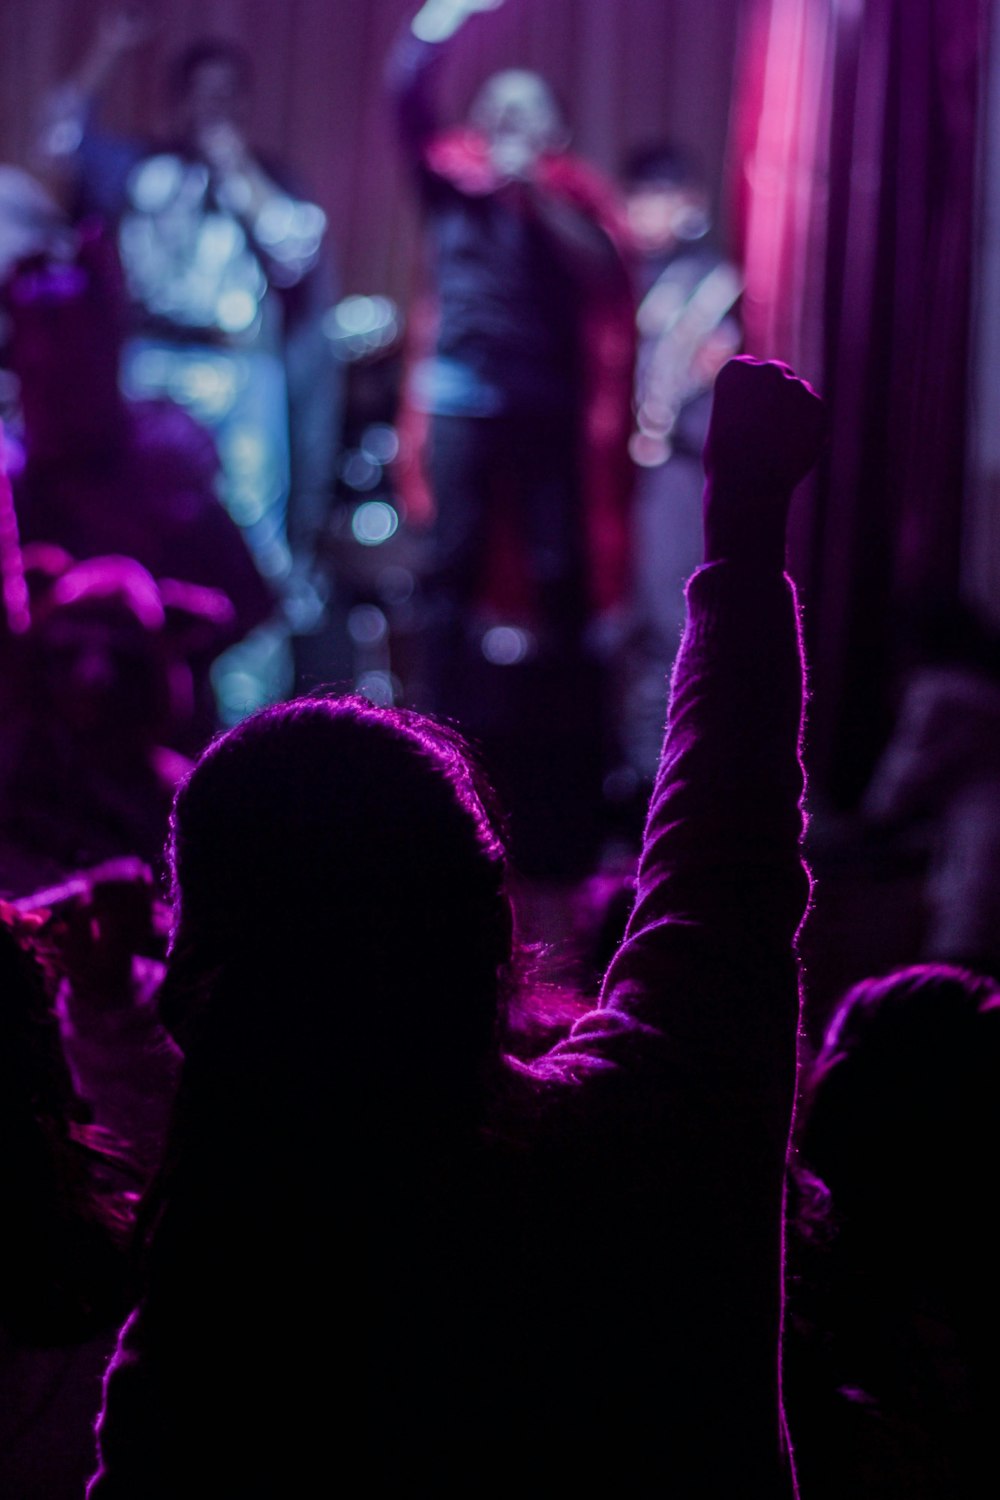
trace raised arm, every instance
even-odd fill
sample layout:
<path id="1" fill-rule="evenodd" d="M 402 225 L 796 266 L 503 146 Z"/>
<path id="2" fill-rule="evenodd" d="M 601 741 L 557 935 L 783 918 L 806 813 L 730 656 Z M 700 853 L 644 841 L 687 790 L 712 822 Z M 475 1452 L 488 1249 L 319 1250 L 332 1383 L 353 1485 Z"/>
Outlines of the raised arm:
<path id="1" fill-rule="evenodd" d="M 425 149 L 439 128 L 435 100 L 435 77 L 443 61 L 444 50 L 440 44 L 418 38 L 408 27 L 398 38 L 389 56 L 385 72 L 386 89 L 391 103 L 398 140 L 406 155 L 416 167 L 423 167 Z"/>
<path id="2" fill-rule="evenodd" d="M 820 399 L 785 367 L 739 358 L 721 370 L 706 450 L 705 563 L 688 584 L 688 622 L 674 674 L 667 728 L 644 837 L 633 913 L 595 1009 L 533 1071 L 573 1101 L 588 1203 L 580 1238 L 595 1269 L 581 1296 L 610 1308 L 597 1366 L 616 1365 L 602 1400 L 602 1419 L 626 1434 L 619 1447 L 639 1453 L 649 1481 L 679 1494 L 789 1500 L 795 1488 L 783 1432 L 779 1371 L 782 1310 L 784 1169 L 795 1091 L 800 988 L 794 939 L 808 902 L 809 878 L 801 856 L 803 774 L 800 761 L 803 676 L 794 588 L 784 574 L 784 528 L 792 492 L 819 453 L 824 425 Z"/>
<path id="3" fill-rule="evenodd" d="M 139 152 L 131 143 L 110 137 L 96 139 L 92 122 L 97 106 L 124 59 L 144 42 L 154 29 L 148 14 L 140 6 L 128 5 L 107 10 L 99 23 L 90 44 L 73 73 L 49 93 L 44 102 L 35 153 L 41 170 L 69 213 L 76 211 L 80 176 L 93 166 L 109 187 L 107 203 L 98 190 L 96 202 L 85 205 L 113 215 L 115 199 Z"/>
<path id="4" fill-rule="evenodd" d="M 126 5 L 107 11 L 101 19 L 90 45 L 75 70 L 61 87 L 67 100 L 72 100 L 78 108 L 91 108 L 97 103 L 115 74 L 123 58 L 143 43 L 152 31 L 151 21 L 141 7 Z"/>
<path id="5" fill-rule="evenodd" d="M 799 753 L 803 700 L 803 678 L 794 587 L 784 573 L 786 519 L 793 491 L 811 467 L 823 442 L 824 416 L 821 400 L 786 367 L 742 357 L 729 361 L 718 378 L 705 454 L 705 563 L 688 584 L 688 623 L 674 672 L 665 741 L 650 806 L 637 882 L 637 898 L 626 938 L 605 979 L 603 1005 L 622 1005 L 649 962 L 664 963 L 662 1004 L 669 1009 L 679 981 L 698 988 L 689 1022 L 710 1042 L 717 1029 L 731 1023 L 732 987 L 767 972 L 782 984 L 769 993 L 769 1012 L 758 1019 L 765 1031 L 776 1026 L 790 1043 L 789 1020 L 798 1003 L 792 940 L 805 910 L 809 886 L 801 855 L 803 773 Z M 682 973 L 670 972 L 683 953 Z"/>
<path id="6" fill-rule="evenodd" d="M 498 8 L 503 0 L 427 0 L 399 37 L 390 55 L 386 70 L 386 84 L 393 103 L 398 134 L 405 150 L 418 164 L 422 164 L 424 150 L 438 128 L 434 91 L 434 79 L 444 57 L 444 46 L 473 14 Z"/>

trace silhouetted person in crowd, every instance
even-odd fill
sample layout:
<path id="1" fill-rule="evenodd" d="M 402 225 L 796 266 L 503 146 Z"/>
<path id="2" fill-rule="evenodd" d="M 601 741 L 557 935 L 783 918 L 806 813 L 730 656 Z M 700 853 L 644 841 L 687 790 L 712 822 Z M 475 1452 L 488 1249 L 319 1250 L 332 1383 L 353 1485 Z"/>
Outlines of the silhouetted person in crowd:
<path id="1" fill-rule="evenodd" d="M 794 1236 L 796 1276 L 785 1387 L 804 1497 L 911 1500 L 963 1500 L 989 1491 L 996 1465 L 995 1431 L 1000 1385 L 996 1357 L 1000 1312 L 992 1189 L 1000 1143 L 1000 993 L 995 980 L 945 965 L 925 965 L 866 980 L 849 990 L 828 1027 L 818 1055 L 805 1075 L 798 1130 L 799 1169 L 820 1182 L 819 1212 L 805 1213 L 802 1233 Z M 807 1178 L 801 1203 L 818 1202 Z"/>
<path id="2" fill-rule="evenodd" d="M 16 1500 L 74 1500 L 82 1494 L 93 1453 L 92 1427 L 100 1402 L 102 1371 L 114 1346 L 114 1331 L 125 1307 L 126 1263 L 124 1245 L 131 1225 L 126 1173 L 107 1140 L 90 1126 L 81 1100 L 75 1095 L 39 965 L 29 953 L 30 935 L 21 919 L 0 904 L 0 1192 L 5 1210 L 0 1250 L 0 1492 Z"/>
<path id="3" fill-rule="evenodd" d="M 903 680 L 895 726 L 871 777 L 860 809 L 869 828 L 883 835 L 916 839 L 928 853 L 928 866 L 924 890 L 925 923 L 920 956 L 930 961 L 959 964 L 1000 976 L 1000 633 L 968 606 L 919 609 L 911 624 L 909 648 L 913 661 Z"/>
<path id="4" fill-rule="evenodd" d="M 191 763 L 166 747 L 171 732 L 170 667 L 163 640 L 164 613 L 154 580 L 130 559 L 110 558 L 75 565 L 51 589 L 47 605 L 22 639 L 16 690 L 5 729 L 4 764 L 0 778 L 0 890 L 19 895 L 79 867 L 118 855 L 137 855 L 151 862 L 159 859 L 165 839 L 170 802 L 178 780 Z"/>
<path id="5" fill-rule="evenodd" d="M 784 1164 L 795 1082 L 799 995 L 794 941 L 809 890 L 800 852 L 802 678 L 793 590 L 783 575 L 785 511 L 821 440 L 822 403 L 784 367 L 740 360 L 723 373 L 707 452 L 706 565 L 689 585 L 690 620 L 628 928 L 594 1007 L 549 1051 L 527 1063 L 504 1056 L 503 1037 L 515 951 L 503 831 L 480 773 L 456 734 L 417 714 L 353 699 L 301 699 L 251 716 L 208 748 L 177 796 L 172 827 L 174 926 L 161 1010 L 185 1057 L 166 1164 L 143 1209 L 144 1285 L 107 1382 L 92 1500 L 185 1493 L 251 1496 L 302 1492 L 362 1442 L 366 1484 L 390 1490 L 531 1482 L 547 1492 L 582 1484 L 694 1494 L 790 1495 L 777 1386 Z"/>
<path id="6" fill-rule="evenodd" d="M 410 518 L 419 522 L 423 504 L 433 507 L 428 595 L 427 679 L 430 704 L 481 738 L 509 787 L 515 856 L 533 875 L 573 878 L 589 870 L 599 842 L 605 718 L 594 622 L 622 603 L 627 569 L 628 425 L 633 344 L 632 304 L 613 187 L 568 150 L 569 131 L 551 87 L 537 74 L 517 69 L 499 72 L 482 83 L 463 126 L 442 130 L 434 96 L 451 35 L 468 13 L 490 7 L 429 1 L 397 44 L 388 69 L 400 140 L 415 175 L 425 227 L 432 292 L 411 314 L 411 358 L 400 424 L 411 462 L 403 472 L 403 496 Z M 546 735 L 550 748 L 528 767 L 522 725 L 529 722 L 536 745 Z"/>
<path id="7" fill-rule="evenodd" d="M 19 264 L 3 290 L 10 319 L 10 360 L 20 383 L 23 457 L 21 470 L 12 462 L 21 540 L 61 543 L 76 559 L 116 553 L 133 557 L 157 578 L 167 576 L 223 590 L 235 607 L 234 639 L 268 616 L 273 598 L 257 572 L 239 532 L 222 507 L 214 490 L 219 462 L 210 437 L 182 408 L 167 400 L 130 400 L 122 395 L 117 377 L 124 315 L 121 271 L 114 245 L 94 223 L 80 234 L 75 257 L 68 263 L 44 258 Z"/>
<path id="8" fill-rule="evenodd" d="M 232 607 L 228 619 L 219 620 L 212 647 L 215 656 L 272 616 L 275 599 L 255 566 L 241 533 L 217 497 L 218 458 L 210 436 L 185 410 L 168 400 L 130 400 L 122 395 L 117 377 L 124 313 L 120 268 L 112 241 L 92 224 L 81 234 L 75 257 L 69 263 L 40 258 L 17 266 L 3 293 L 10 318 L 10 359 L 19 381 L 22 419 L 21 453 L 12 442 L 9 456 L 21 544 L 57 543 L 78 560 L 109 554 L 131 556 L 159 580 L 168 578 L 225 593 Z M 195 691 L 203 741 L 217 723 L 208 677 L 209 659 L 198 659 Z"/>

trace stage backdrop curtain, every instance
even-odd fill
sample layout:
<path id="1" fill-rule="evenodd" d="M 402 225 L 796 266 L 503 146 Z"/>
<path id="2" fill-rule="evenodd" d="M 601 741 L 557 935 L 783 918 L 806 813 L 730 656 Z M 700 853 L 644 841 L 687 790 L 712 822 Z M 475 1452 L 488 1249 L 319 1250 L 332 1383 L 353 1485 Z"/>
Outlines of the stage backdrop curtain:
<path id="1" fill-rule="evenodd" d="M 406 296 L 415 256 L 416 225 L 411 192 L 389 126 L 381 82 L 385 56 L 398 30 L 418 8 L 417 0 L 146 0 L 154 33 L 125 63 L 108 93 L 104 118 L 116 129 L 148 133 L 162 126 L 164 75 L 169 58 L 194 39 L 209 34 L 239 39 L 254 58 L 256 77 L 252 135 L 258 145 L 288 164 L 328 213 L 346 291 Z M 608 172 L 615 172 L 626 149 L 667 134 L 698 152 L 713 183 L 722 175 L 740 0 L 507 0 L 500 10 L 472 19 L 455 41 L 442 85 L 442 108 L 449 123 L 461 116 L 479 82 L 498 67 L 525 66 L 545 73 L 566 103 L 574 128 L 574 148 Z M 110 0 L 3 0 L 0 4 L 0 160 L 26 166 L 43 92 L 76 65 Z"/>
<path id="2" fill-rule="evenodd" d="M 750 352 L 789 360 L 815 379 L 832 403 L 830 451 L 812 492 L 796 516 L 793 557 L 804 588 L 813 678 L 811 760 L 820 785 L 838 805 L 849 806 L 861 791 L 892 719 L 894 688 L 904 653 L 899 626 L 914 606 L 953 600 L 959 591 L 975 211 L 977 125 L 987 0 L 750 0 L 738 67 L 742 82 L 731 138 L 733 215 L 747 270 L 746 323 Z"/>

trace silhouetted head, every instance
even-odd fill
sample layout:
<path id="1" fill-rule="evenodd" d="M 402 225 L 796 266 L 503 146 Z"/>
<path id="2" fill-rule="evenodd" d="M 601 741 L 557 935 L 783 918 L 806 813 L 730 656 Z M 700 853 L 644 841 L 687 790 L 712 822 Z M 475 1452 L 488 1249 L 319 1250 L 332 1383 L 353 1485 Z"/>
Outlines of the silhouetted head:
<path id="1" fill-rule="evenodd" d="M 168 76 L 168 93 L 174 128 L 180 139 L 196 141 L 203 130 L 220 124 L 233 125 L 241 130 L 245 125 L 252 88 L 253 70 L 249 54 L 238 44 L 222 38 L 209 37 L 196 41 L 180 53 L 173 63 Z"/>
<path id="2" fill-rule="evenodd" d="M 659 142 L 635 149 L 624 161 L 621 176 L 626 198 L 626 220 L 635 247 L 640 254 L 655 255 L 669 252 L 682 242 L 697 240 L 705 235 L 709 227 L 709 201 L 702 171 L 691 153 L 671 142 Z"/>
<path id="3" fill-rule="evenodd" d="M 105 764 L 129 754 L 143 755 L 168 731 L 171 714 L 169 674 L 164 637 L 164 611 L 156 583 L 143 567 L 128 557 L 106 556 L 75 563 L 54 580 L 36 609 L 30 636 L 34 677 L 29 687 L 38 715 L 51 717 L 79 751 L 91 746 Z"/>
<path id="4" fill-rule="evenodd" d="M 265 1053 L 325 1053 L 325 1036 L 384 1075 L 472 1075 L 491 1049 L 498 1017 L 499 971 L 511 956 L 511 919 L 505 888 L 505 850 L 486 786 L 464 743 L 451 731 L 419 715 L 348 698 L 305 698 L 265 709 L 239 724 L 208 747 L 178 795 L 173 813 L 171 851 L 176 916 L 164 1017 L 186 1052 L 198 1051 L 205 1027 L 234 1026 L 252 1054 L 255 1028 Z M 232 993 L 233 1012 L 226 1021 L 222 993 Z"/>
<path id="5" fill-rule="evenodd" d="M 1000 1153 L 1000 992 L 994 980 L 945 965 L 921 965 L 862 982 L 850 990 L 831 1021 L 817 1059 L 807 1075 L 799 1125 L 801 1149 L 807 1163 L 829 1188 L 836 1217 L 850 1234 L 856 1254 L 870 1255 L 873 1267 L 922 1265 L 929 1270 L 948 1274 L 961 1264 L 970 1283 L 984 1253 L 992 1260 L 996 1241 L 982 1232 L 992 1208 L 983 1193 Z"/>
<path id="6" fill-rule="evenodd" d="M 501 170 L 522 171 L 544 153 L 564 149 L 568 140 L 568 130 L 555 94 L 547 82 L 536 73 L 519 69 L 501 71 L 488 78 L 474 98 L 470 111 L 470 124 L 487 138 L 493 159 Z"/>
<path id="7" fill-rule="evenodd" d="M 1000 1311 L 993 1185 L 1000 1142 L 1000 992 L 995 981 L 956 966 L 920 965 L 866 980 L 849 991 L 831 1021 L 818 1057 L 807 1073 L 797 1124 L 801 1155 L 792 1179 L 799 1192 L 792 1252 L 798 1260 L 793 1325 L 811 1348 L 821 1378 L 866 1421 L 887 1417 L 930 1437 L 935 1455 L 934 1490 L 950 1496 L 979 1494 L 983 1462 L 993 1457 L 996 1404 L 1000 1394 L 996 1357 Z M 805 1405 L 807 1431 L 810 1399 L 808 1374 L 804 1385 L 789 1387 Z M 801 1175 L 802 1165 L 820 1177 L 827 1199 L 810 1193 L 817 1185 Z"/>

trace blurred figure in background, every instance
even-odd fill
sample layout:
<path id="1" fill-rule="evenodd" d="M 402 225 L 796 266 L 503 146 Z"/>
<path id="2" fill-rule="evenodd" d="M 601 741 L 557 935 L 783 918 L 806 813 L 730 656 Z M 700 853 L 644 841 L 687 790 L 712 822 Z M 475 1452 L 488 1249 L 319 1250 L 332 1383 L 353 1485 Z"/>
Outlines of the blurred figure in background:
<path id="1" fill-rule="evenodd" d="M 290 182 L 286 170 L 248 144 L 246 133 L 252 82 L 250 56 L 233 42 L 209 37 L 195 42 L 174 61 L 167 80 L 169 127 L 163 141 L 114 138 L 96 124 L 97 104 L 123 59 L 147 39 L 152 26 L 144 10 L 133 6 L 108 13 L 76 74 L 49 99 L 41 148 L 75 221 L 94 213 L 116 229 L 133 312 L 123 356 L 123 385 L 132 396 L 169 396 L 182 402 L 214 434 L 222 463 L 222 497 L 242 528 L 262 573 L 283 597 L 290 630 L 312 628 L 320 615 L 322 589 L 314 573 L 316 544 L 326 520 L 333 480 L 339 398 L 337 368 L 320 320 L 336 298 L 325 214 Z M 257 654 L 242 653 L 243 679 L 259 671 L 259 682 L 233 681 L 227 717 L 290 689 L 290 662 L 279 633 L 260 637 Z"/>
<path id="2" fill-rule="evenodd" d="M 8 688 L 0 789 L 0 889 L 19 896 L 81 867 L 124 854 L 158 862 L 165 841 L 170 798 L 188 762 L 168 747 L 175 725 L 164 609 L 154 579 L 130 558 L 96 558 L 69 568 L 49 589 L 20 644 L 17 669 Z"/>
<path id="3" fill-rule="evenodd" d="M 400 40 L 389 64 L 389 78 L 402 146 L 414 169 L 429 239 L 434 311 L 411 319 L 411 328 L 430 323 L 431 337 L 414 362 L 404 396 L 403 428 L 412 445 L 421 430 L 433 517 L 429 583 L 428 696 L 435 710 L 456 718 L 487 747 L 489 760 L 511 800 L 515 858 L 529 874 L 563 876 L 584 873 L 597 852 L 605 722 L 593 621 L 622 601 L 627 563 L 627 423 L 633 345 L 631 296 L 611 186 L 568 151 L 569 130 L 549 85 L 534 73 L 510 69 L 487 80 L 474 98 L 466 126 L 443 132 L 438 125 L 433 89 L 451 37 L 469 14 L 494 5 L 429 0 Z M 404 494 L 409 515 L 419 520 L 424 495 Z"/>
<path id="4" fill-rule="evenodd" d="M 924 887 L 924 927 L 921 956 L 932 961 L 961 964 L 1000 977 L 1000 633 L 970 608 L 957 604 L 944 610 L 924 607 L 917 613 L 910 648 L 916 659 L 904 678 L 895 727 L 871 778 L 860 809 L 869 829 L 891 839 L 916 841 L 929 858 Z"/>
<path id="5" fill-rule="evenodd" d="M 92 223 L 79 233 L 75 256 L 68 261 L 43 258 L 18 264 L 3 290 L 9 322 L 9 361 L 19 383 L 20 452 L 11 440 L 9 458 L 21 544 L 56 544 L 77 561 L 100 555 L 130 556 L 157 579 L 175 579 L 226 596 L 230 617 L 219 618 L 213 646 L 215 656 L 269 619 L 274 609 L 274 595 L 254 563 L 243 536 L 217 497 L 218 458 L 210 435 L 181 406 L 164 399 L 135 400 L 123 396 L 117 377 L 125 313 L 120 269 L 114 244 Z M 202 737 L 215 726 L 206 660 L 201 662 L 196 690 Z"/>
<path id="6" fill-rule="evenodd" d="M 684 619 L 683 585 L 701 556 L 701 494 L 704 482 L 701 455 L 708 428 L 714 379 L 720 367 L 740 348 L 741 334 L 736 308 L 743 285 L 738 271 L 723 258 L 711 239 L 710 194 L 701 171 L 689 153 L 666 141 L 634 150 L 621 171 L 636 282 L 638 346 L 630 452 L 635 466 L 632 545 L 633 566 L 632 625 L 623 663 L 623 759 L 645 788 L 655 769 L 666 708 L 665 685 L 679 642 Z"/>

